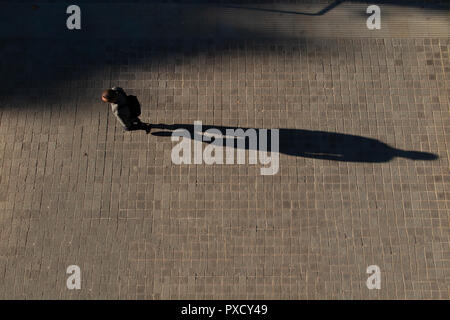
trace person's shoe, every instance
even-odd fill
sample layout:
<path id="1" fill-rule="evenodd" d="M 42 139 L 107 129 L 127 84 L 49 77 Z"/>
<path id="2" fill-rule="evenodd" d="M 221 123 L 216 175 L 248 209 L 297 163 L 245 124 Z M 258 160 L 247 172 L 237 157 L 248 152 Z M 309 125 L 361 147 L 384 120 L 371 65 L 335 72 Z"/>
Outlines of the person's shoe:
<path id="1" fill-rule="evenodd" d="M 146 130 L 146 134 L 149 134 L 151 130 L 152 127 L 151 124 L 147 124 L 149 125 L 146 125 L 145 132 Z"/>
<path id="2" fill-rule="evenodd" d="M 123 127 L 123 130 L 126 131 L 131 131 L 131 129 L 127 127 Z"/>

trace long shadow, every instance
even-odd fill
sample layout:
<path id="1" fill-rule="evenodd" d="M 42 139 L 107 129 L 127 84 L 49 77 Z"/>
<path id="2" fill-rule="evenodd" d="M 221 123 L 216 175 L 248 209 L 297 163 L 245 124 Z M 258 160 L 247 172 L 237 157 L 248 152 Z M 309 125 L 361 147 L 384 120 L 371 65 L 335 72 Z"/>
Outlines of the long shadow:
<path id="1" fill-rule="evenodd" d="M 279 153 L 293 156 L 337 161 L 352 162 L 359 162 L 376 163 L 387 162 L 396 157 L 400 157 L 412 160 L 434 160 L 439 159 L 437 155 L 426 152 L 401 150 L 390 146 L 376 139 L 353 135 L 331 132 L 281 128 L 279 131 Z M 237 138 L 229 135 L 225 130 L 235 130 L 240 128 L 235 127 L 216 126 L 202 125 L 202 133 L 209 129 L 218 129 L 223 135 L 219 141 L 212 136 L 210 141 L 204 141 L 201 135 L 199 140 L 194 133 L 194 125 L 186 124 L 175 124 L 171 125 L 161 124 L 151 126 L 155 129 L 167 130 L 163 131 L 152 132 L 152 135 L 163 137 L 172 136 L 173 131 L 179 129 L 183 129 L 188 131 L 192 139 L 221 146 L 226 146 L 226 139 L 231 139 L 236 140 L 231 144 L 236 148 L 243 148 L 237 142 Z M 252 146 L 246 137 L 245 146 L 245 150 L 261 150 L 259 140 L 256 146 Z M 269 143 L 267 151 L 272 151 L 274 146 L 270 145 L 271 130 L 267 130 L 267 139 Z M 258 137 L 260 129 L 255 129 Z M 241 128 L 245 131 L 249 128 Z"/>
<path id="2" fill-rule="evenodd" d="M 281 10 L 271 9 L 261 8 L 249 7 L 230 5 L 222 5 L 222 7 L 228 8 L 239 9 L 256 11 L 269 12 L 275 13 L 292 14 L 300 15 L 315 16 L 320 16 L 325 14 L 329 11 L 333 9 L 346 0 L 336 0 L 336 1 L 327 6 L 318 12 L 316 13 L 312 13 L 293 11 Z"/>
<path id="3" fill-rule="evenodd" d="M 436 3 L 431 2 L 423 2 L 391 0 L 374 0 L 370 1 L 360 0 L 336 0 L 330 4 L 319 11 L 314 13 L 273 9 L 252 7 L 248 7 L 240 5 L 222 5 L 222 7 L 237 9 L 267 12 L 298 15 L 315 16 L 319 16 L 323 15 L 337 7 L 341 4 L 345 2 L 355 2 L 371 4 L 380 5 L 391 5 L 412 6 L 430 9 L 441 10 L 449 10 L 448 4 L 447 6 L 443 5 L 443 1 L 436 1 Z"/>

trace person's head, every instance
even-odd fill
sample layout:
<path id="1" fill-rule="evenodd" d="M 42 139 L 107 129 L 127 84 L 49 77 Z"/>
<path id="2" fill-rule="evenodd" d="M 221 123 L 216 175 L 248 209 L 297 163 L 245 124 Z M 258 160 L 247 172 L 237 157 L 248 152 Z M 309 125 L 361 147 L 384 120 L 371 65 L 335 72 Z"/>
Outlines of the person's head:
<path id="1" fill-rule="evenodd" d="M 111 89 L 106 89 L 108 90 L 103 91 L 102 96 L 102 101 L 105 102 L 112 103 L 116 102 L 117 98 L 117 92 Z"/>

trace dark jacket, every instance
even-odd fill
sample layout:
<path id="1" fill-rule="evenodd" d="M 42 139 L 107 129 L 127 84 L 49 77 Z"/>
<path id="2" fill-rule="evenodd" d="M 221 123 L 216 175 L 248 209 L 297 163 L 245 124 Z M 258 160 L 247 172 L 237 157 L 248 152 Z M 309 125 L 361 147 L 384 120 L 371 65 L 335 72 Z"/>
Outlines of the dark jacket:
<path id="1" fill-rule="evenodd" d="M 127 96 L 123 89 L 119 87 L 113 87 L 112 90 L 116 91 L 119 93 L 117 103 L 111 103 L 111 105 L 112 111 L 114 115 L 124 128 L 125 127 L 129 127 L 131 126 L 134 119 L 131 115 L 130 110 L 127 104 L 127 100 L 126 98 Z"/>

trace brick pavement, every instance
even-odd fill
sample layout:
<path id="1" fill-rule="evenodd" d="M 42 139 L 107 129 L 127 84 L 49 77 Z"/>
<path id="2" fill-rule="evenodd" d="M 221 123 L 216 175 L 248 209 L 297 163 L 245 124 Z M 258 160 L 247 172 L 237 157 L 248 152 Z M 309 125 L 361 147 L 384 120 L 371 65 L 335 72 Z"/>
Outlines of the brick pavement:
<path id="1" fill-rule="evenodd" d="M 382 299 L 428 298 L 449 299 L 449 230 L 449 166 L 450 40 L 445 36 L 433 38 L 405 38 L 353 39 L 323 38 L 282 41 L 244 40 L 155 43 L 136 38 L 126 48 L 111 49 L 111 40 L 18 39 L 2 39 L 0 53 L 17 63 L 1 65 L 11 78 L 1 83 L 0 98 L 0 298 L 44 298 L 247 299 Z M 273 128 L 331 132 L 375 139 L 397 149 L 429 152 L 439 157 L 432 161 L 414 160 L 398 157 L 384 163 L 336 161 L 280 153 L 280 172 L 275 176 L 260 176 L 259 165 L 172 165 L 170 137 L 147 135 L 143 132 L 123 133 L 106 106 L 100 103 L 99 92 L 113 83 L 140 97 L 143 108 L 142 119 L 157 123 L 191 124 L 198 119 L 206 125 L 257 128 Z M 66 289 L 66 268 L 74 263 L 82 270 L 82 290 Z M 381 290 L 370 290 L 365 286 L 367 266 L 374 264 L 381 267 Z M 51 45 L 51 51 L 36 62 L 32 53 L 42 52 Z"/>

